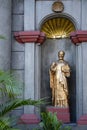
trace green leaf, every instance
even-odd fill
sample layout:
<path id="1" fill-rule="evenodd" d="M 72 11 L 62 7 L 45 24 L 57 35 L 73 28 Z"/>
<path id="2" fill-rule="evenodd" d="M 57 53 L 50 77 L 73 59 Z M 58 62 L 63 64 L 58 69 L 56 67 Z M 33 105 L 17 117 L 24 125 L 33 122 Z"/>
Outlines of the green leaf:
<path id="1" fill-rule="evenodd" d="M 42 114 L 41 112 L 42 122 L 40 123 L 40 127 L 43 127 L 43 130 L 71 130 L 70 127 L 66 126 L 68 127 L 63 127 L 63 126 L 62 122 L 57 119 L 56 113 L 47 112 L 43 112 Z"/>
<path id="2" fill-rule="evenodd" d="M 2 117 L 4 118 L 0 118 L 0 130 L 17 130 L 19 129 L 12 128 L 11 125 L 11 119 L 8 117 Z"/>
<path id="3" fill-rule="evenodd" d="M 14 100 L 7 103 L 3 104 L 0 105 L 0 116 L 4 116 L 5 115 L 9 112 L 21 106 L 26 105 L 36 105 L 37 106 L 45 102 L 42 100 L 44 99 L 40 100 L 42 99 L 38 100 L 26 99 L 27 100 L 18 99 L 14 99 Z"/>
<path id="4" fill-rule="evenodd" d="M 15 109 L 22 106 L 27 105 L 33 105 L 38 106 L 45 103 L 45 98 L 39 100 L 25 99 L 26 100 L 19 99 L 17 98 L 19 90 L 17 84 L 17 82 L 12 72 L 8 71 L 10 72 L 7 72 L 0 70 L 0 95 L 2 100 L 3 98 L 3 103 L 0 103 L 0 130 L 17 130 L 16 128 L 12 128 L 11 123 L 12 125 L 12 119 L 11 121 L 9 117 L 6 116 L 10 113 L 8 112 L 10 112 Z M 5 98 L 5 102 L 4 100 Z"/>
<path id="5" fill-rule="evenodd" d="M 0 35 L 0 39 L 2 39 L 6 40 L 6 38 L 2 35 Z"/>

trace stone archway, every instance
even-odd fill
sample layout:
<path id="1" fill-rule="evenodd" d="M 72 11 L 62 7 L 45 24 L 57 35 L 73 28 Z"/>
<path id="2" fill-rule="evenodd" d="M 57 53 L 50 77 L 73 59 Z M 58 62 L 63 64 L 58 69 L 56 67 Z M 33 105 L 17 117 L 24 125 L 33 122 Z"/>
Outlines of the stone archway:
<path id="1" fill-rule="evenodd" d="M 57 14 L 53 14 L 49 15 L 42 19 L 41 23 L 40 24 L 40 30 L 46 34 L 47 38 L 55 39 L 55 38 L 59 39 L 60 38 L 69 38 L 71 32 L 75 31 L 77 28 L 74 18 L 71 17 L 66 14 L 62 13 L 63 14 L 59 13 Z"/>
<path id="2" fill-rule="evenodd" d="M 42 21 L 40 23 L 40 30 L 46 33 L 47 37 L 47 39 L 41 47 L 41 87 L 40 94 L 41 92 L 41 97 L 50 97 L 50 102 L 51 100 L 51 93 L 49 81 L 49 68 L 52 62 L 57 60 L 57 55 L 58 51 L 63 50 L 65 51 L 65 61 L 66 59 L 69 63 L 71 68 L 71 76 L 69 80 L 68 79 L 69 86 L 70 100 L 69 98 L 70 103 L 71 121 L 71 122 L 75 122 L 76 120 L 76 49 L 75 45 L 72 44 L 70 38 L 69 40 L 69 35 L 70 33 L 71 32 L 77 29 L 76 20 L 67 14 L 61 13 L 57 13 L 59 14 L 51 14 L 42 19 Z M 63 37 L 64 33 L 60 33 L 64 31 L 63 26 L 67 31 L 66 31 L 66 36 Z M 50 24 L 52 30 L 47 31 L 47 26 Z M 66 26 L 62 24 L 67 23 L 67 26 Z M 59 32 L 60 35 L 59 36 L 57 32 Z M 55 28 L 55 24 L 57 24 L 57 27 L 56 26 Z M 49 36 L 49 31 L 51 32 Z M 70 28 L 72 30 L 70 31 L 69 30 Z M 69 31 L 69 33 L 68 34 L 67 32 Z M 57 31 L 56 31 L 56 27 L 57 29 Z M 61 25 L 61 29 L 60 27 Z M 53 33 L 52 31 L 53 29 Z M 53 36 L 55 37 L 52 37 Z"/>

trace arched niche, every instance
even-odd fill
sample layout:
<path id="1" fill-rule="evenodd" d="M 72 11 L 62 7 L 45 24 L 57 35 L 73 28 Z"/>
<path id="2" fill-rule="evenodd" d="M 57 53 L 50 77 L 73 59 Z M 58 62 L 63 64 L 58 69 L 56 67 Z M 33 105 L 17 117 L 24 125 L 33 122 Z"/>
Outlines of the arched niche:
<path id="1" fill-rule="evenodd" d="M 58 51 L 62 50 L 65 51 L 65 60 L 68 61 L 69 64 L 71 68 L 71 75 L 69 79 L 68 78 L 69 94 L 69 102 L 71 117 L 71 122 L 75 122 L 76 120 L 76 48 L 74 44 L 72 44 L 70 38 L 69 40 L 69 36 L 70 32 L 75 31 L 77 28 L 76 20 L 71 16 L 67 14 L 63 13 L 60 13 L 56 14 L 52 14 L 48 15 L 44 18 L 41 20 L 40 25 L 40 30 L 44 32 L 46 32 L 45 33 L 47 37 L 46 41 L 44 43 L 41 47 L 41 84 L 40 93 L 41 97 L 49 97 L 49 101 L 51 102 L 51 94 L 49 74 L 49 69 L 52 62 L 58 60 Z M 65 37 L 64 35 L 65 33 Z"/>

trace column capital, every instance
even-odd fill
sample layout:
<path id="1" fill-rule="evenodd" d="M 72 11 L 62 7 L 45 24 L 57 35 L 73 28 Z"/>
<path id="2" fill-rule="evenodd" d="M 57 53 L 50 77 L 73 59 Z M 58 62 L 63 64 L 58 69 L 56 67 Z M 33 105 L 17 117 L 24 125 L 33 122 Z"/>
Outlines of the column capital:
<path id="1" fill-rule="evenodd" d="M 44 33 L 39 31 L 22 31 L 20 32 L 15 32 L 14 35 L 15 38 L 18 42 L 23 44 L 28 43 L 35 43 L 40 45 L 43 44 L 44 40 L 45 42 L 46 37 Z"/>
<path id="2" fill-rule="evenodd" d="M 73 31 L 70 35 L 70 38 L 72 42 L 76 45 L 79 45 L 83 42 L 87 42 L 87 31 L 85 30 L 79 30 L 74 32 Z"/>

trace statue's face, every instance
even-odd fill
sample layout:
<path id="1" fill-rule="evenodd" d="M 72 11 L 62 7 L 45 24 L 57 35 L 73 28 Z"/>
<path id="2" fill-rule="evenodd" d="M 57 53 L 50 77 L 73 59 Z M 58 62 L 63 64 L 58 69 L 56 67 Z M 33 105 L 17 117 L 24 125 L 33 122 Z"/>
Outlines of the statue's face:
<path id="1" fill-rule="evenodd" d="M 61 52 L 58 52 L 58 55 L 59 59 L 63 59 L 65 54 L 63 51 L 59 51 Z"/>

